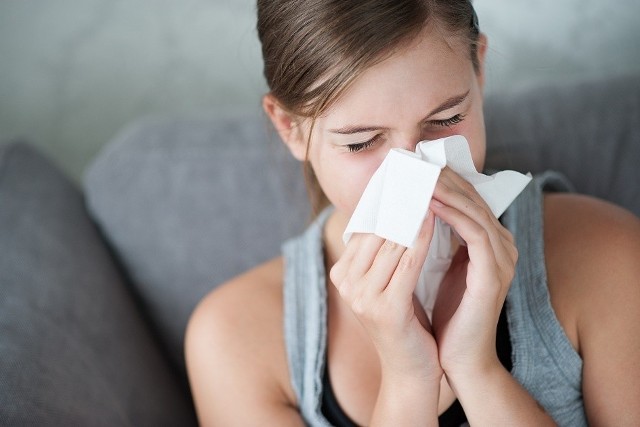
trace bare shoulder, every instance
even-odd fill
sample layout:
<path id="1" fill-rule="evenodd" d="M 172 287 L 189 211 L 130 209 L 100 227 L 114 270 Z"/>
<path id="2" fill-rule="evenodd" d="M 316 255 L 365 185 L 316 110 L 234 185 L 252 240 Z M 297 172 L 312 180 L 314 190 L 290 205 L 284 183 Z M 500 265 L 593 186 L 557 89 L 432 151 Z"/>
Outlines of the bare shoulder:
<path id="1" fill-rule="evenodd" d="M 637 294 L 640 274 L 638 258 L 640 251 L 640 220 L 628 211 L 605 201 L 583 195 L 560 193 L 545 194 L 544 207 L 544 231 L 545 253 L 551 297 L 557 301 L 560 314 L 570 311 L 570 315 L 577 320 L 581 314 L 608 309 L 605 301 L 621 303 Z"/>
<path id="2" fill-rule="evenodd" d="M 573 291 L 574 302 L 583 295 L 588 301 L 592 298 L 591 292 L 605 294 L 611 298 L 619 292 L 627 294 L 638 290 L 640 267 L 638 256 L 640 252 L 640 219 L 630 212 L 611 203 L 588 196 L 562 193 L 545 194 L 544 224 L 545 255 L 549 274 L 553 275 L 552 292 Z M 579 290 L 572 287 L 579 286 Z"/>
<path id="3" fill-rule="evenodd" d="M 300 419 L 294 408 L 294 395 L 290 385 L 283 333 L 283 305 L 282 288 L 283 266 L 282 258 L 275 258 L 223 284 L 203 298 L 192 314 L 186 333 L 185 350 L 189 378 L 201 424 L 232 425 L 250 425 L 255 422 L 269 420 L 279 425 L 300 425 Z"/>
<path id="4" fill-rule="evenodd" d="M 617 415 L 627 413 L 631 424 L 640 421 L 640 411 L 625 411 L 624 407 L 640 400 L 640 388 L 636 381 L 630 379 L 640 377 L 640 366 L 637 362 L 637 356 L 640 352 L 640 253 L 640 219 L 630 212 L 612 204 L 592 197 L 572 194 L 551 193 L 544 196 L 545 255 L 552 304 L 565 331 L 583 359 L 583 389 L 589 422 L 596 425 L 612 423 Z"/>

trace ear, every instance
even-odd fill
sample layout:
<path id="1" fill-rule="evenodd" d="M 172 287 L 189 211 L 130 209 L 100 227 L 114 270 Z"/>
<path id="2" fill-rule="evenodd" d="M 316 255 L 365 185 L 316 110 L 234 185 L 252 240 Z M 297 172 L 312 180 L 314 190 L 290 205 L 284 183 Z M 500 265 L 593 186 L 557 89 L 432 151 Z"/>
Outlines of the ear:
<path id="1" fill-rule="evenodd" d="M 477 43 L 477 52 L 479 69 L 478 72 L 478 82 L 480 86 L 481 90 L 484 90 L 485 78 L 485 62 L 486 54 L 488 46 L 488 39 L 485 33 L 480 33 Z"/>
<path id="2" fill-rule="evenodd" d="M 289 149 L 294 157 L 300 161 L 305 161 L 307 154 L 307 142 L 304 137 L 304 133 L 299 121 L 295 116 L 284 109 L 272 94 L 268 94 L 263 97 L 262 104 L 264 110 L 270 119 L 282 140 Z"/>

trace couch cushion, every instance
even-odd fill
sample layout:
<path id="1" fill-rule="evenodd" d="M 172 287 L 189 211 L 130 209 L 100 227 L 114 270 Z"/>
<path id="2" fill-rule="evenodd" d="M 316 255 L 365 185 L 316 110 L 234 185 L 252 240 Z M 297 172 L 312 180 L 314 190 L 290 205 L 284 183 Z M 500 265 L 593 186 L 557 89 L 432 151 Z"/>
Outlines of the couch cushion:
<path id="1" fill-rule="evenodd" d="M 113 244 L 132 278 L 149 312 L 178 365 L 183 366 L 183 336 L 188 318 L 196 303 L 216 285 L 261 262 L 279 255 L 281 241 L 303 230 L 308 217 L 306 195 L 299 164 L 291 159 L 284 147 L 268 130 L 266 119 L 256 112 L 216 118 L 152 118 L 133 124 L 104 149 L 85 175 L 85 190 L 90 210 Z"/>
<path id="2" fill-rule="evenodd" d="M 557 170 L 566 175 L 580 193 L 590 194 L 617 203 L 640 215 L 640 137 L 640 75 L 603 80 L 578 82 L 573 85 L 555 85 L 525 92 L 506 93 L 489 99 L 486 106 L 486 121 L 488 140 L 487 167 L 501 169 L 509 168 L 536 173 L 548 169 Z"/>
<path id="3" fill-rule="evenodd" d="M 195 418 L 188 394 L 141 315 L 122 276 L 85 209 L 81 192 L 48 161 L 27 144 L 15 143 L 0 146 L 0 323 L 2 334 L 0 341 L 0 425 L 195 425 Z"/>

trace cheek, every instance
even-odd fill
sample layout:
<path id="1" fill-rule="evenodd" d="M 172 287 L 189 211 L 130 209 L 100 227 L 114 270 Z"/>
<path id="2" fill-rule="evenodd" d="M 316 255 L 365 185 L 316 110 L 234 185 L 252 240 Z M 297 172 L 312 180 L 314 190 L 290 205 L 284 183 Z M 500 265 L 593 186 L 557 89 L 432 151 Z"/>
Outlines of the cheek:
<path id="1" fill-rule="evenodd" d="M 486 155 L 486 135 L 482 111 L 478 111 L 477 118 L 474 122 L 467 137 L 469 141 L 471 154 L 477 170 L 483 172 Z"/>
<path id="2" fill-rule="evenodd" d="M 446 136 L 454 134 L 458 134 L 462 135 L 467 139 L 474 165 L 479 172 L 482 172 L 484 166 L 486 154 L 486 137 L 483 114 L 481 108 L 475 108 L 474 111 L 470 111 L 466 120 L 461 123 L 458 127 L 449 132 Z"/>
<path id="3" fill-rule="evenodd" d="M 353 212 L 372 175 L 382 163 L 383 158 L 372 153 L 362 153 L 354 155 L 341 153 L 333 156 L 320 157 L 318 162 L 311 162 L 318 180 L 327 197 L 336 209 L 350 216 Z"/>
<path id="4" fill-rule="evenodd" d="M 469 125 L 469 134 L 465 135 L 468 139 L 473 160 L 477 170 L 483 172 L 486 155 L 486 134 L 483 110 L 483 102 L 481 93 L 476 94 L 477 99 L 472 108 L 472 114 L 473 120 L 470 120 Z M 476 85 L 476 89 L 479 93 L 479 89 Z"/>

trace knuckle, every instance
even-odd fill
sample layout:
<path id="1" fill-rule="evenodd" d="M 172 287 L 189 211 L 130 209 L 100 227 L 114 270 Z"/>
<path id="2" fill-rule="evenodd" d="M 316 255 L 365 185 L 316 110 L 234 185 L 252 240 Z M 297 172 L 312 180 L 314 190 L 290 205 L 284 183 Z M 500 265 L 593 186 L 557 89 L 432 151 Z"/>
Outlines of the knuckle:
<path id="1" fill-rule="evenodd" d="M 484 221 L 491 222 L 493 221 L 493 214 L 486 209 L 481 206 L 482 205 L 475 204 L 476 208 L 479 212 L 479 214 Z"/>
<path id="2" fill-rule="evenodd" d="M 355 315 L 356 314 L 359 317 L 363 317 L 365 316 L 367 311 L 366 309 L 366 305 L 362 298 L 355 298 L 351 303 L 351 309 Z"/>
<path id="3" fill-rule="evenodd" d="M 468 205 L 471 211 L 473 216 L 482 224 L 494 224 L 494 218 L 493 214 L 489 210 L 476 200 L 471 199 L 471 201 Z"/>
<path id="4" fill-rule="evenodd" d="M 404 272 L 412 270 L 416 266 L 417 262 L 416 258 L 411 252 L 405 251 L 401 257 L 398 264 L 397 269 L 400 272 Z"/>
<path id="5" fill-rule="evenodd" d="M 515 266 L 519 258 L 519 252 L 516 246 L 511 246 L 511 251 L 510 251 L 512 255 L 513 265 Z"/>
<path id="6" fill-rule="evenodd" d="M 443 182 L 440 188 L 441 192 L 445 194 L 443 195 L 449 196 L 455 193 L 455 192 L 447 183 Z"/>
<path id="7" fill-rule="evenodd" d="M 396 251 L 400 246 L 399 244 L 394 242 L 390 240 L 385 240 L 380 249 L 381 254 L 382 253 L 390 253 Z"/>
<path id="8" fill-rule="evenodd" d="M 515 266 L 516 263 L 518 258 L 518 250 L 516 246 L 512 243 L 508 241 L 502 241 L 502 246 L 510 265 Z"/>
<path id="9" fill-rule="evenodd" d="M 490 239 L 489 234 L 484 228 L 477 224 L 473 224 L 475 225 L 472 225 L 473 238 L 476 243 L 482 244 L 486 244 L 490 243 Z"/>
<path id="10" fill-rule="evenodd" d="M 515 243 L 515 239 L 513 235 L 509 230 L 505 228 L 506 232 L 505 234 L 507 239 L 508 240 L 510 244 L 514 245 Z"/>
<path id="11" fill-rule="evenodd" d="M 330 269 L 329 273 L 329 277 L 332 282 L 333 283 L 337 286 L 341 283 L 344 277 L 344 274 L 342 266 L 340 262 L 338 262 Z"/>
<path id="12" fill-rule="evenodd" d="M 379 311 L 381 310 L 376 310 L 374 306 L 372 301 L 371 301 L 363 295 L 361 295 L 351 301 L 351 309 L 354 314 L 362 321 L 367 323 L 374 324 L 379 322 Z"/>
<path id="13" fill-rule="evenodd" d="M 471 198 L 476 194 L 476 190 L 475 189 L 471 183 L 465 179 L 462 179 L 460 183 L 461 189 L 464 191 L 465 195 Z"/>
<path id="14" fill-rule="evenodd" d="M 352 299 L 354 288 L 351 281 L 348 277 L 345 277 L 341 280 L 334 283 L 340 295 L 343 299 L 348 301 Z"/>

